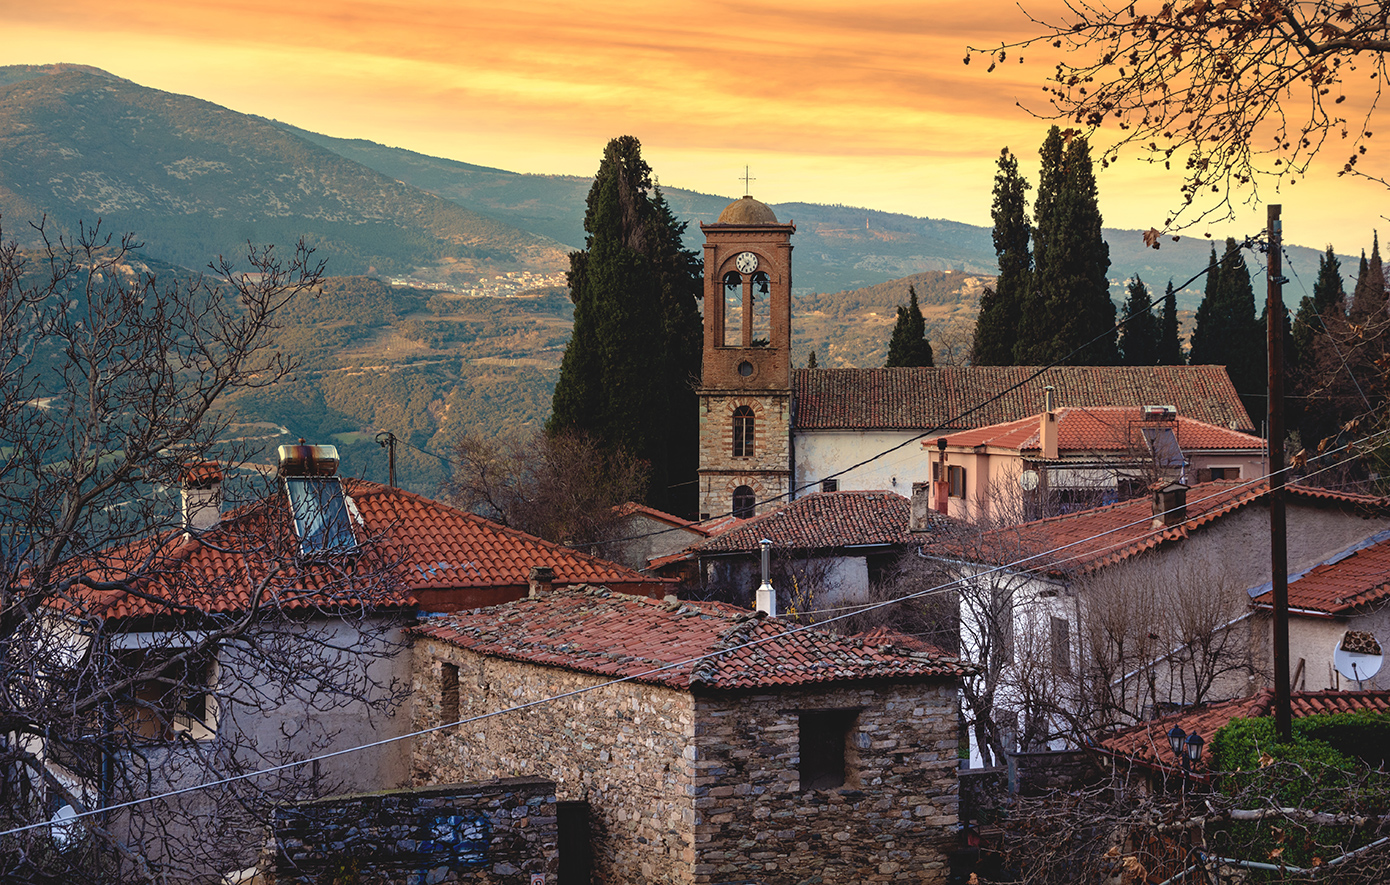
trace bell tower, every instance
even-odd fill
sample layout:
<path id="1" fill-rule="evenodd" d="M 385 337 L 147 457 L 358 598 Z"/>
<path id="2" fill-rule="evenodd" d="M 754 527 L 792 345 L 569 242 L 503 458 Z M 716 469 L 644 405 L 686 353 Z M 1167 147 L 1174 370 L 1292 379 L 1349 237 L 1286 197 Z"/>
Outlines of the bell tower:
<path id="1" fill-rule="evenodd" d="M 745 517 L 788 501 L 792 473 L 790 328 L 792 224 L 779 224 L 771 208 L 747 195 L 726 207 L 715 224 L 700 224 L 704 235 L 704 339 L 702 379 L 700 389 L 699 507 L 701 518 L 731 513 Z"/>

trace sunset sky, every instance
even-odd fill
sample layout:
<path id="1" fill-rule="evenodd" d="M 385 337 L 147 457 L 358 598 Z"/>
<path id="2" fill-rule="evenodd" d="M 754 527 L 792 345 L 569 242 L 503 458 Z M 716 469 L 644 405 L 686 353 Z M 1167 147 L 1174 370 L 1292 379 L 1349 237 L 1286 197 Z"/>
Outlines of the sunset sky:
<path id="1" fill-rule="evenodd" d="M 1051 66 L 1037 58 L 986 75 L 983 64 L 962 65 L 966 45 L 990 46 L 1028 33 L 1029 22 L 1016 4 L 999 0 L 850 3 L 845 0 L 767 0 L 681 4 L 609 0 L 515 3 L 343 0 L 126 0 L 0 0 L 1 64 L 83 62 L 153 88 L 182 93 L 334 136 L 364 138 L 429 154 L 522 172 L 592 175 L 607 138 L 635 134 L 663 184 L 736 197 L 744 165 L 752 167 L 752 194 L 767 202 L 802 201 L 845 204 L 988 225 L 994 159 L 1006 144 L 1025 160 L 1027 175 L 1036 181 L 1036 152 L 1048 125 L 1016 105 L 1045 111 L 1040 85 Z M 1389 199 L 1377 186 L 1334 177 L 1343 157 L 1330 155 L 1307 181 L 1261 197 L 1283 203 L 1286 237 L 1292 242 L 1354 254 L 1369 244 Z M 1178 178 L 1131 158 L 1100 174 L 1101 206 L 1106 225 L 1141 229 L 1160 224 L 1177 199 Z M 1256 234 L 1265 224 L 1264 205 L 1243 210 L 1239 221 L 1190 233 Z M 1027 8 L 1044 17 L 1056 0 Z"/>

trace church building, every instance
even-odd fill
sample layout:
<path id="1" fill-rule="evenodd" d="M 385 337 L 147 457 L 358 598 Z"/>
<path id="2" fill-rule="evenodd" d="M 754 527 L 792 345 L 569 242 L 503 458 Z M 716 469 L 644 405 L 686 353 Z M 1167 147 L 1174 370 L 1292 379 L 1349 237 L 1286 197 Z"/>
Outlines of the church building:
<path id="1" fill-rule="evenodd" d="M 975 367 L 794 369 L 792 365 L 792 222 L 780 223 L 770 207 L 747 195 L 727 205 L 715 223 L 704 224 L 704 324 L 703 373 L 699 389 L 699 516 L 703 520 L 729 514 L 747 518 L 813 491 L 890 490 L 910 497 L 913 483 L 934 481 L 921 442 L 948 434 L 1036 416 L 1051 402 L 1057 407 L 1163 406 L 1186 418 L 1249 434 L 1254 428 L 1223 366 L 1059 366 L 1040 373 L 1036 367 L 1004 366 Z"/>

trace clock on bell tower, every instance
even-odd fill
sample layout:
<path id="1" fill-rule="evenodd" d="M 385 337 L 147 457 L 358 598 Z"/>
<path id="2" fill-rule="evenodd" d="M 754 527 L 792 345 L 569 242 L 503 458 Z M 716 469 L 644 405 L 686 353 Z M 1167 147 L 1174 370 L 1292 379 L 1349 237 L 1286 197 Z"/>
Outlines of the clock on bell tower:
<path id="1" fill-rule="evenodd" d="M 701 518 L 728 514 L 748 516 L 788 500 L 791 479 L 790 298 L 793 223 L 780 224 L 771 208 L 747 195 L 726 207 L 714 224 L 704 224 L 704 341 L 702 379 L 698 393 L 700 410 L 699 497 Z"/>

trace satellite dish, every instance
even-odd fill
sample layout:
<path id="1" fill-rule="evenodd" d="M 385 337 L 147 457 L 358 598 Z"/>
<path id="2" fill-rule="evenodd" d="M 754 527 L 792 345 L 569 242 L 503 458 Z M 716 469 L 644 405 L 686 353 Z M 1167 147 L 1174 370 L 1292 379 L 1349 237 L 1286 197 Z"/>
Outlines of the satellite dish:
<path id="1" fill-rule="evenodd" d="M 51 818 L 50 834 L 55 846 L 60 850 L 66 850 L 76 841 L 79 835 L 78 825 L 73 822 L 77 816 L 76 810 L 69 804 L 63 804 Z"/>
<path id="2" fill-rule="evenodd" d="M 1364 631 L 1346 631 L 1334 651 L 1333 663 L 1338 672 L 1347 679 L 1360 683 L 1375 676 L 1381 666 L 1383 658 L 1381 647 L 1372 633 Z"/>
<path id="3" fill-rule="evenodd" d="M 1035 470 L 1029 469 L 1021 472 L 1018 478 L 1018 483 L 1021 488 L 1026 491 L 1031 491 L 1036 489 L 1039 484 L 1039 473 Z"/>

